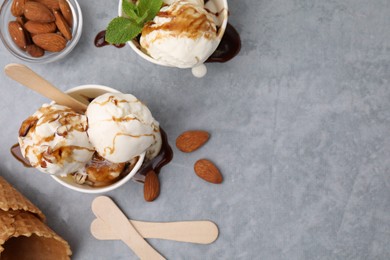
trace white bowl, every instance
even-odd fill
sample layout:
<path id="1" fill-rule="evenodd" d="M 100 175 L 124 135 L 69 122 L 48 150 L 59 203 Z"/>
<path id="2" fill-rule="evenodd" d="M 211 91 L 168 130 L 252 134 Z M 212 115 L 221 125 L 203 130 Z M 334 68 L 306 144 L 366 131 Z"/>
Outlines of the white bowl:
<path id="1" fill-rule="evenodd" d="M 218 19 L 221 25 L 218 32 L 217 39 L 217 43 L 215 48 L 213 52 L 216 50 L 225 32 L 228 20 L 228 7 L 227 0 L 209 0 L 205 6 L 211 11 L 221 13 L 218 15 Z M 141 57 L 146 60 L 152 63 L 163 66 L 173 67 L 162 62 L 154 59 L 143 51 L 137 39 L 132 39 L 134 40 L 128 42 L 129 46 Z M 200 63 L 195 65 L 192 69 L 193 74 L 197 77 L 202 77 L 208 72 L 203 63 Z M 119 0 L 118 13 L 119 16 L 123 16 L 122 7 L 122 0 Z"/>
<path id="2" fill-rule="evenodd" d="M 114 183 L 110 185 L 102 187 L 93 187 L 86 185 L 81 185 L 74 182 L 72 177 L 70 176 L 63 177 L 59 176 L 51 175 L 53 179 L 62 185 L 68 188 L 79 192 L 86 193 L 96 194 L 97 193 L 103 193 L 111 191 L 121 186 L 129 181 L 137 172 L 140 168 L 144 160 L 145 152 L 138 157 L 140 157 L 133 169 L 125 177 Z M 83 85 L 68 90 L 67 93 L 76 99 L 84 103 L 88 103 L 88 98 L 94 98 L 101 95 L 105 93 L 121 93 L 113 88 L 99 85 Z"/>

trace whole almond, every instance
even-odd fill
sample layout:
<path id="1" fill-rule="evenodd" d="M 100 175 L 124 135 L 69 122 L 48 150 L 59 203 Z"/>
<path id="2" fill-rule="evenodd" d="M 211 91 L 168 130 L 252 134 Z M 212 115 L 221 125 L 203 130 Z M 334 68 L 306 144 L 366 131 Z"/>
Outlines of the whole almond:
<path id="1" fill-rule="evenodd" d="M 187 131 L 178 136 L 176 140 L 176 145 L 179 150 L 183 152 L 187 152 L 187 153 L 195 151 L 208 141 L 209 137 L 209 133 L 205 131 L 199 130 L 190 130 L 192 131 Z"/>
<path id="2" fill-rule="evenodd" d="M 37 34 L 50 33 L 55 32 L 57 28 L 55 23 L 54 22 L 50 23 L 43 23 L 31 21 L 27 21 L 24 26 L 27 31 L 33 34 Z"/>
<path id="3" fill-rule="evenodd" d="M 194 166 L 194 170 L 197 175 L 204 180 L 211 183 L 218 184 L 222 183 L 223 179 L 223 178 L 220 172 L 216 166 L 210 161 L 206 159 L 201 159 L 196 162 Z"/>
<path id="4" fill-rule="evenodd" d="M 56 24 L 58 29 L 63 35 L 67 40 L 71 40 L 72 38 L 72 34 L 70 28 L 65 19 L 60 12 L 56 11 L 54 11 L 54 15 L 56 20 L 55 19 L 55 24 Z"/>
<path id="5" fill-rule="evenodd" d="M 33 1 L 38 2 L 44 5 L 50 9 L 51 10 L 58 10 L 60 8 L 59 5 L 59 1 L 57 0 L 35 0 Z"/>
<path id="6" fill-rule="evenodd" d="M 11 14 L 16 17 L 22 16 L 24 12 L 24 10 L 25 0 L 13 0 L 13 2 L 11 8 Z"/>
<path id="7" fill-rule="evenodd" d="M 73 25 L 73 17 L 71 9 L 67 1 L 65 0 L 59 0 L 59 6 L 62 14 L 67 22 L 67 23 L 71 28 Z"/>
<path id="8" fill-rule="evenodd" d="M 58 52 L 62 50 L 66 47 L 67 42 L 65 38 L 55 33 L 50 33 L 46 34 L 38 34 L 32 37 L 34 43 L 38 46 L 45 50 L 53 52 Z"/>
<path id="9" fill-rule="evenodd" d="M 55 18 L 52 12 L 44 5 L 40 3 L 31 1 L 29 1 L 25 3 L 24 10 L 24 15 L 28 20 L 33 21 L 44 23 L 54 22 Z"/>
<path id="10" fill-rule="evenodd" d="M 29 54 L 33 57 L 42 57 L 44 54 L 44 50 L 36 45 L 34 44 L 30 44 L 32 45 L 27 45 L 27 46 L 26 50 L 28 54 Z"/>
<path id="11" fill-rule="evenodd" d="M 11 37 L 15 44 L 20 48 L 24 50 L 26 49 L 26 39 L 24 30 L 20 24 L 16 21 L 10 21 L 8 25 L 8 29 Z"/>
<path id="12" fill-rule="evenodd" d="M 149 202 L 150 202 L 154 200 L 159 196 L 160 190 L 160 185 L 158 177 L 156 173 L 152 170 L 146 174 L 146 175 L 144 183 L 144 199 Z"/>

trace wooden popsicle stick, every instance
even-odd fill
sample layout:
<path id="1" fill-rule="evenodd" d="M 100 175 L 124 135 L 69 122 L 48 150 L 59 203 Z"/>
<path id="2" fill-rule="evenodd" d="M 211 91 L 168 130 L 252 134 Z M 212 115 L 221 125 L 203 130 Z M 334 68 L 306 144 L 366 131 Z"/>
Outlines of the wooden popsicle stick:
<path id="1" fill-rule="evenodd" d="M 137 256 L 141 259 L 153 260 L 156 259 L 166 259 L 149 245 L 130 223 L 127 218 L 114 202 L 108 197 L 104 196 L 98 196 L 92 203 L 92 210 L 97 218 L 101 219 L 105 224 L 109 226 L 112 230 L 126 245 L 130 247 Z"/>
<path id="2" fill-rule="evenodd" d="M 185 242 L 204 244 L 209 244 L 215 241 L 218 236 L 218 228 L 216 224 L 210 221 L 193 221 L 171 222 L 160 223 L 158 222 L 148 222 L 129 220 L 136 230 L 145 238 L 151 238 L 164 239 Z M 91 232 L 94 237 L 101 240 L 111 240 L 120 239 L 111 229 L 109 226 L 99 219 L 95 219 L 91 224 Z"/>
<path id="3" fill-rule="evenodd" d="M 84 104 L 63 92 L 54 86 L 46 80 L 37 74 L 25 65 L 17 64 L 7 64 L 4 69 L 6 75 L 14 80 L 27 87 L 52 100 L 57 104 L 66 106 L 73 109 L 77 112 L 85 112 L 87 105 Z"/>

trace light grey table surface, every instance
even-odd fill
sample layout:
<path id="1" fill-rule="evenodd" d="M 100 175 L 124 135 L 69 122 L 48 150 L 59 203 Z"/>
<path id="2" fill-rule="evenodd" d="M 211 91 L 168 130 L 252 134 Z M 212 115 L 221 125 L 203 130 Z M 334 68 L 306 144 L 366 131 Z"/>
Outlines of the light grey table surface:
<path id="1" fill-rule="evenodd" d="M 113 87 L 123 92 L 132 93 L 148 104 L 154 115 L 168 133 L 171 145 L 182 131 L 189 129 L 206 129 L 212 134 L 206 146 L 191 154 L 183 154 L 174 147 L 174 160 L 161 171 L 162 192 L 154 203 L 144 202 L 142 185 L 132 182 L 106 195 L 113 198 L 128 216 L 134 219 L 149 221 L 213 220 L 221 230 L 218 240 L 210 245 L 199 245 L 160 240 L 148 240 L 156 249 L 169 259 L 390 259 L 390 2 L 386 0 L 321 0 L 230 1 L 230 22 L 240 31 L 243 46 L 239 56 L 226 64 L 208 64 L 208 75 L 202 79 L 193 78 L 190 71 L 161 67 L 148 63 L 136 56 L 128 46 L 122 49 L 107 47 L 99 49 L 93 46 L 94 37 L 116 15 L 117 1 L 80 1 L 84 17 L 84 30 L 80 42 L 72 53 L 61 61 L 45 65 L 30 65 L 33 69 L 64 90 L 78 85 L 94 83 Z M 0 173 L 47 214 L 49 225 L 71 244 L 74 259 L 122 259 L 137 258 L 121 241 L 97 241 L 90 235 L 89 226 L 94 217 L 89 207 L 96 195 L 87 195 L 68 190 L 44 174 L 23 167 L 9 154 L 9 147 L 16 142 L 19 124 L 47 100 L 13 82 L 1 73 L 0 119 L 2 123 L 0 134 Z M 207 184 L 193 173 L 193 162 L 203 157 L 211 159 L 219 167 L 225 178 L 222 185 Z M 0 67 L 18 61 L 0 44 Z"/>

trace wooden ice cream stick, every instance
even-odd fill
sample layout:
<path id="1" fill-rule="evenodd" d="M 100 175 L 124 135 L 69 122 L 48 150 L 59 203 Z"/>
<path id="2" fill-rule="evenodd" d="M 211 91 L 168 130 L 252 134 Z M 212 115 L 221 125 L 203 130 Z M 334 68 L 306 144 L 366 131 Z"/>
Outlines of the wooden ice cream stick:
<path id="1" fill-rule="evenodd" d="M 139 234 L 145 238 L 151 238 L 164 239 L 185 242 L 204 244 L 209 244 L 215 241 L 218 236 L 218 227 L 212 221 L 193 221 L 171 222 L 160 223 L 158 222 L 148 222 L 129 220 Z M 101 240 L 111 240 L 120 239 L 111 229 L 106 223 L 99 219 L 95 219 L 91 224 L 91 232 L 94 237 Z"/>
<path id="2" fill-rule="evenodd" d="M 98 196 L 92 203 L 92 210 L 98 219 L 104 222 L 126 245 L 130 247 L 137 256 L 141 259 L 153 260 L 156 259 L 166 259 L 161 255 L 146 242 L 143 238 L 132 225 L 124 214 L 110 198 L 105 196 Z"/>
<path id="3" fill-rule="evenodd" d="M 77 112 L 85 112 L 87 105 L 84 104 L 63 92 L 54 86 L 46 80 L 37 74 L 25 65 L 17 64 L 7 64 L 4 69 L 6 75 L 21 84 L 54 101 L 58 104 L 66 106 L 73 109 Z"/>

